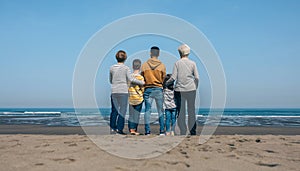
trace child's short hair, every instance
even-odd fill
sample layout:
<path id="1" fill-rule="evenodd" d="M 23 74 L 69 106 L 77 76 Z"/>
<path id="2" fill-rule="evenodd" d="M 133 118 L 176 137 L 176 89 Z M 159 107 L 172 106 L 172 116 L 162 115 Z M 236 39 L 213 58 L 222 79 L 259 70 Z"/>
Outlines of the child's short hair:
<path id="1" fill-rule="evenodd" d="M 123 62 L 127 59 L 127 55 L 125 51 L 123 50 L 119 50 L 116 54 L 116 58 L 118 62 Z"/>
<path id="2" fill-rule="evenodd" d="M 164 77 L 163 86 L 164 90 L 166 88 L 172 90 L 174 89 L 174 80 L 170 85 L 166 86 L 166 82 L 171 78 L 172 74 L 167 74 L 165 78 Z"/>
<path id="3" fill-rule="evenodd" d="M 135 70 L 139 70 L 141 66 L 141 60 L 137 59 L 134 59 L 132 65 L 133 69 Z"/>

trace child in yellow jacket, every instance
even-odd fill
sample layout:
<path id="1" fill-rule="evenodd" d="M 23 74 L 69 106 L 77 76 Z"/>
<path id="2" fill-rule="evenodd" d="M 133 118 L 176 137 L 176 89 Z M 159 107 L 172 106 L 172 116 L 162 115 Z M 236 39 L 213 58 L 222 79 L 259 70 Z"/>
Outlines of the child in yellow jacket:
<path id="1" fill-rule="evenodd" d="M 142 108 L 142 106 L 144 99 L 143 100 L 144 87 L 141 86 L 137 84 L 131 82 L 128 90 L 129 92 L 129 114 L 128 125 L 129 131 L 131 135 L 139 135 L 138 131 L 137 133 L 137 128 L 139 123 L 140 115 Z M 144 77 L 141 75 L 140 74 L 141 62 L 139 59 L 135 59 L 133 62 L 133 71 L 134 69 L 132 76 L 136 79 L 142 81 L 144 81 Z"/>

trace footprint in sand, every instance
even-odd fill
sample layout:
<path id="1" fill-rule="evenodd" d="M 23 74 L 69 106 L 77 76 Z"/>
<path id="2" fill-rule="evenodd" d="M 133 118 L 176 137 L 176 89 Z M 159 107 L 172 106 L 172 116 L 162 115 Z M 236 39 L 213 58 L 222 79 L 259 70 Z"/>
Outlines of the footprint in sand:
<path id="1" fill-rule="evenodd" d="M 37 166 L 41 166 L 45 164 L 43 163 L 37 163 L 35 165 Z"/>
<path id="2" fill-rule="evenodd" d="M 231 147 L 234 147 L 236 145 L 232 143 L 227 144 Z"/>
<path id="3" fill-rule="evenodd" d="M 184 151 L 181 149 L 179 150 L 181 154 L 183 154 L 185 158 L 189 158 L 189 156 L 186 151 Z"/>
<path id="4" fill-rule="evenodd" d="M 217 152 L 220 153 L 225 153 L 227 152 L 223 149 L 217 149 Z"/>
<path id="5" fill-rule="evenodd" d="M 42 151 L 41 153 L 52 153 L 56 151 L 54 150 L 50 150 L 46 151 Z"/>
<path id="6" fill-rule="evenodd" d="M 64 142 L 64 144 L 68 144 L 68 146 L 77 146 L 77 144 L 73 141 L 68 141 Z"/>
<path id="7" fill-rule="evenodd" d="M 172 165 L 176 165 L 180 162 L 174 161 L 175 162 L 168 161 L 165 163 Z"/>
<path id="8" fill-rule="evenodd" d="M 254 141 L 257 143 L 261 143 L 261 139 L 258 138 Z"/>
<path id="9" fill-rule="evenodd" d="M 190 166 L 191 165 L 185 162 L 172 162 L 177 164 L 174 165 L 178 164 L 182 164 L 186 166 L 188 169 Z M 169 162 L 169 164 L 170 164 L 170 163 Z"/>
<path id="10" fill-rule="evenodd" d="M 238 157 L 234 154 L 230 154 L 232 155 L 227 155 L 227 157 L 234 158 Z"/>
<path id="11" fill-rule="evenodd" d="M 121 171 L 127 171 L 128 169 L 117 166 L 117 168 L 116 166 L 114 170 Z"/>
<path id="12" fill-rule="evenodd" d="M 83 149 L 85 150 L 90 150 L 90 147 L 86 147 L 86 148 Z"/>
<path id="13" fill-rule="evenodd" d="M 242 142 L 240 143 L 251 141 L 245 138 L 244 138 L 242 139 L 237 140 L 238 142 Z"/>
<path id="14" fill-rule="evenodd" d="M 167 161 L 166 163 L 174 166 L 175 165 L 181 164 L 188 168 L 190 167 L 190 164 L 187 163 L 182 161 Z M 157 163 L 155 163 L 155 165 L 160 165 Z"/>
<path id="15" fill-rule="evenodd" d="M 77 146 L 77 144 L 75 143 L 71 143 L 73 144 L 69 144 L 68 146 Z"/>
<path id="16" fill-rule="evenodd" d="M 50 146 L 50 144 L 46 143 L 47 144 L 43 144 L 40 146 L 45 147 Z"/>
<path id="17" fill-rule="evenodd" d="M 269 153 L 278 153 L 272 150 L 263 150 Z"/>
<path id="18" fill-rule="evenodd" d="M 281 164 L 273 163 L 268 163 L 258 162 L 260 163 L 255 163 L 260 166 L 273 167 L 279 166 Z"/>
<path id="19" fill-rule="evenodd" d="M 17 142 L 18 143 L 11 146 L 9 147 L 14 147 L 21 146 L 21 143 Z"/>
<path id="20" fill-rule="evenodd" d="M 281 137 L 278 139 L 283 140 L 285 141 L 287 139 L 285 137 Z"/>
<path id="21" fill-rule="evenodd" d="M 187 154 L 187 152 L 185 151 L 182 150 L 184 149 L 179 149 L 179 152 L 182 154 Z"/>
<path id="22" fill-rule="evenodd" d="M 61 162 L 59 161 L 70 163 L 71 162 L 75 162 L 76 160 L 72 158 L 53 158 L 55 159 L 50 159 L 54 161 Z"/>
<path id="23" fill-rule="evenodd" d="M 198 148 L 198 151 L 211 152 L 212 151 L 212 147 L 207 145 L 203 145 L 202 147 Z"/>
<path id="24" fill-rule="evenodd" d="M 300 144 L 300 141 L 293 141 L 291 142 L 288 143 L 296 144 Z"/>
<path id="25" fill-rule="evenodd" d="M 64 142 L 64 144 L 71 144 L 75 142 L 73 141 L 68 141 Z"/>
<path id="26" fill-rule="evenodd" d="M 14 139 L 12 140 L 7 141 L 9 142 L 19 142 L 21 140 Z"/>

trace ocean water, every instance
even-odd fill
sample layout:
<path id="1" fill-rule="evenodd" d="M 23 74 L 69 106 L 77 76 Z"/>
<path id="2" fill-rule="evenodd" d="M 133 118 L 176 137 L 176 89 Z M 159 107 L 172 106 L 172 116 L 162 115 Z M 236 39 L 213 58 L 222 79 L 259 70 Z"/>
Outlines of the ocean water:
<path id="1" fill-rule="evenodd" d="M 85 126 L 108 125 L 109 121 L 110 109 L 108 108 L 93 109 L 75 110 L 72 108 L 0 108 L 0 124 L 33 125 L 58 126 Z M 263 126 L 300 127 L 300 109 L 225 109 L 222 116 L 218 112 L 207 109 L 197 109 L 197 121 L 198 125 L 210 125 L 231 126 Z M 151 123 L 158 124 L 158 114 L 154 111 L 151 116 Z M 143 111 L 140 119 L 140 123 L 144 123 Z M 128 113 L 125 118 L 128 119 Z"/>

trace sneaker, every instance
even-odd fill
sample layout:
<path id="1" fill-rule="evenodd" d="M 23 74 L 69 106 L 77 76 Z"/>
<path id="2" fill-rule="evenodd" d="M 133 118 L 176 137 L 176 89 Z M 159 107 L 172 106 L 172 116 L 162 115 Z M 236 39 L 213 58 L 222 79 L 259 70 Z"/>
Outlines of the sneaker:
<path id="1" fill-rule="evenodd" d="M 112 129 L 110 130 L 110 134 L 116 134 L 116 130 Z"/>
<path id="2" fill-rule="evenodd" d="M 162 132 L 158 135 L 161 136 L 165 136 L 165 134 L 166 133 Z"/>
<path id="3" fill-rule="evenodd" d="M 150 136 L 152 134 L 150 132 L 146 132 L 145 134 L 146 136 Z"/>
<path id="4" fill-rule="evenodd" d="M 171 134 L 171 132 L 166 132 L 166 136 L 170 136 Z"/>
<path id="5" fill-rule="evenodd" d="M 121 130 L 119 130 L 116 132 L 117 134 L 126 135 L 126 133 L 125 133 Z"/>
<path id="6" fill-rule="evenodd" d="M 175 135 L 174 131 L 171 131 L 171 136 L 174 136 Z"/>
<path id="7" fill-rule="evenodd" d="M 138 132 L 137 133 L 135 129 L 130 129 L 130 134 L 133 135 L 140 135 Z"/>

